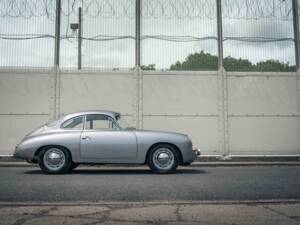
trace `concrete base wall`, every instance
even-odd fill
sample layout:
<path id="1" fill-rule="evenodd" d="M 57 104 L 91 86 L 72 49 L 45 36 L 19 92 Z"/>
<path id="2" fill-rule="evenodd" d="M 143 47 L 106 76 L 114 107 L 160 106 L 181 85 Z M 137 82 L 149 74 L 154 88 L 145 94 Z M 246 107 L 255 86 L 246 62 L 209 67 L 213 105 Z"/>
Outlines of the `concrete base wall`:
<path id="1" fill-rule="evenodd" d="M 50 69 L 29 69 L 1 68 L 0 73 L 0 155 L 11 155 L 14 150 L 14 146 L 30 131 L 57 116 L 80 110 L 95 109 L 106 109 L 120 112 L 123 116 L 122 120 L 129 126 L 139 126 L 145 129 L 176 131 L 186 133 L 191 137 L 195 145 L 199 147 L 205 155 L 233 155 L 240 156 L 273 155 L 291 156 L 300 155 L 299 93 L 297 73 L 225 73 L 226 85 L 220 86 L 219 72 L 215 71 L 209 72 L 165 72 L 149 71 L 145 72 L 133 71 L 75 71 L 67 70 L 57 73 Z M 219 94 L 221 88 L 225 89 L 226 95 Z M 227 145 L 228 149 L 222 147 L 222 141 Z"/>

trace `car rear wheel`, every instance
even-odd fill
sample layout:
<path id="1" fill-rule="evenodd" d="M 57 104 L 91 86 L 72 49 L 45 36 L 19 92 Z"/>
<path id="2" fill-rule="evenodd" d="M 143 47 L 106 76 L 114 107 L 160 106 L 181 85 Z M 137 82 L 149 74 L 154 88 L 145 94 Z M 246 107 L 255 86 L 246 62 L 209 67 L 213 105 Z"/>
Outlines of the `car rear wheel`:
<path id="1" fill-rule="evenodd" d="M 51 146 L 43 148 L 39 154 L 39 165 L 42 171 L 49 174 L 58 174 L 65 173 L 69 172 L 72 166 L 72 162 L 70 154 L 67 150 L 61 147 Z"/>
<path id="2" fill-rule="evenodd" d="M 178 164 L 179 156 L 178 152 L 172 145 L 166 144 L 159 144 L 152 148 L 149 153 L 148 157 L 147 162 L 151 170 L 156 173 L 171 173 L 176 171 Z"/>

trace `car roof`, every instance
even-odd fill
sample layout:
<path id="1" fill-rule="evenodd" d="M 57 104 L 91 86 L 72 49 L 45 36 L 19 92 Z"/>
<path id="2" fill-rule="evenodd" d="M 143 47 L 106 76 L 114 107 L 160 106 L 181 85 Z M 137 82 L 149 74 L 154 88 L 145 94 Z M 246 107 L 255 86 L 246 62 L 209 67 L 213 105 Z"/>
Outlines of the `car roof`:
<path id="1" fill-rule="evenodd" d="M 78 116 L 92 114 L 100 114 L 109 116 L 117 120 L 120 116 L 120 113 L 112 111 L 106 110 L 87 110 L 85 111 L 80 111 L 68 114 L 64 116 L 64 120 L 67 119 Z"/>

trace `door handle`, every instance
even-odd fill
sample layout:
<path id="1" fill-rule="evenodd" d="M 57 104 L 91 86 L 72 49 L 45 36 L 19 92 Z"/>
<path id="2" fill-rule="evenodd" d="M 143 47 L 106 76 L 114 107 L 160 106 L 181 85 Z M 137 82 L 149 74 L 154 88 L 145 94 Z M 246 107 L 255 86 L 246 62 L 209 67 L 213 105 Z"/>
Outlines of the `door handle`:
<path id="1" fill-rule="evenodd" d="M 83 135 L 82 140 L 90 140 L 92 138 L 89 136 L 84 136 Z"/>

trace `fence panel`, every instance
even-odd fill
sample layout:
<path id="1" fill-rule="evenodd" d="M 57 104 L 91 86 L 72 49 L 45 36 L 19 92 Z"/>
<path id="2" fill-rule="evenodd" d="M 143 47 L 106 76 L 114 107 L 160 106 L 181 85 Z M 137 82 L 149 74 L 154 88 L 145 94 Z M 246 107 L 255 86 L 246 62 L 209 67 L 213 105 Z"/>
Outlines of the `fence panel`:
<path id="1" fill-rule="evenodd" d="M 224 66 L 227 71 L 260 71 L 264 72 L 268 71 L 283 72 L 295 71 L 295 56 L 292 13 L 292 0 L 285 1 L 277 0 L 247 0 L 243 1 L 237 0 L 222 0 L 223 31 L 224 49 Z"/>
<path id="2" fill-rule="evenodd" d="M 0 155 L 12 155 L 16 144 L 18 144 L 24 136 L 35 128 L 49 121 L 52 112 L 51 111 L 54 91 L 52 83 L 53 85 L 52 73 L 44 71 L 5 70 L 0 72 L 0 122 L 1 123 L 0 130 Z"/>
<path id="3" fill-rule="evenodd" d="M 169 131 L 175 131 L 188 134 L 193 139 L 195 146 L 199 146 L 205 155 L 220 155 L 218 148 L 218 110 L 217 87 L 217 72 L 182 73 L 178 72 L 159 72 L 144 72 L 143 85 L 143 125 L 145 129 L 149 129 Z"/>
<path id="4" fill-rule="evenodd" d="M 47 11 L 47 8 L 55 9 L 55 1 L 13 1 L 1 0 L 0 3 L 0 50 L 0 66 L 36 67 L 53 67 L 54 49 L 54 44 L 55 10 Z"/>
<path id="5" fill-rule="evenodd" d="M 78 35 L 79 29 L 72 29 L 70 24 L 79 24 L 79 7 L 81 8 L 82 14 L 82 62 L 82 68 L 91 68 L 112 69 L 116 70 L 134 67 L 135 23 L 135 0 L 100 0 L 70 1 L 62 0 L 61 39 L 61 68 L 77 68 L 78 58 Z"/>
<path id="6" fill-rule="evenodd" d="M 37 73 L 23 72 L 21 71 L 17 73 L 12 72 L 8 72 L 0 73 L 0 105 L 1 103 L 0 113 L 5 114 L 13 113 L 14 114 L 48 114 L 51 106 L 50 102 L 53 94 L 53 82 L 51 73 Z"/>
<path id="7" fill-rule="evenodd" d="M 15 115 L 11 114 L 13 115 L 0 115 L 0 121 L 1 125 L 0 130 L 0 156 L 5 155 L 12 155 L 14 152 L 15 147 L 24 137 L 27 134 L 33 130 L 49 121 L 49 116 L 47 115 Z"/>
<path id="8" fill-rule="evenodd" d="M 296 77 L 295 73 L 246 73 L 237 72 L 228 74 L 229 146 L 231 155 L 290 155 L 299 154 L 300 143 L 298 138 L 300 134 L 298 113 L 297 112 Z M 195 145 L 201 148 L 204 155 L 222 155 L 219 149 L 217 78 L 217 72 L 143 72 L 143 91 L 142 95 L 143 125 L 145 129 L 175 131 L 188 134 L 193 140 Z M 1 142 L 0 147 L 0 155 L 12 154 L 14 147 L 26 133 L 49 120 L 53 112 L 54 90 L 53 86 L 54 74 L 50 72 L 18 71 L 6 71 L 1 72 L 0 81 L 1 87 L 1 112 L 0 119 L 3 125 L 0 129 Z M 134 72 L 72 71 L 62 71 L 60 79 L 61 83 L 59 105 L 61 114 L 82 110 L 93 109 L 106 109 L 119 111 L 123 117 L 122 123 L 126 126 L 134 126 L 136 117 L 137 98 L 136 79 Z"/>
<path id="9" fill-rule="evenodd" d="M 230 155 L 237 155 L 245 156 L 252 155 L 287 155 L 299 155 L 299 148 L 300 144 L 299 137 L 300 134 L 299 129 L 299 122 L 297 117 L 233 117 L 229 119 L 229 123 Z"/>
<path id="10" fill-rule="evenodd" d="M 222 9 L 225 76 L 220 76 L 222 69 L 218 72 L 216 8 L 216 0 L 142 0 L 141 22 L 142 72 L 134 66 L 135 22 L 135 0 L 62 0 L 61 42 L 61 69 L 56 75 L 53 71 L 38 69 L 25 69 L 25 67 L 53 67 L 54 39 L 55 1 L 17 0 L 0 0 L 0 26 L 1 67 L 9 67 L 0 70 L 0 121 L 3 125 L 0 129 L 0 154 L 12 154 L 14 146 L 29 131 L 53 117 L 58 111 L 61 115 L 80 110 L 95 109 L 105 109 L 119 111 L 123 117 L 122 122 L 127 126 L 142 125 L 147 129 L 176 131 L 189 134 L 205 155 L 222 155 L 219 144 L 229 136 L 229 155 L 300 155 L 299 96 L 299 80 L 295 72 L 295 59 L 292 0 L 222 0 Z M 82 8 L 82 71 L 77 71 L 78 45 L 78 7 Z M 227 90 L 218 93 L 223 87 Z M 86 68 L 98 68 L 93 70 Z M 74 68 L 69 70 L 63 68 Z"/>
<path id="11" fill-rule="evenodd" d="M 62 72 L 61 77 L 61 90 L 60 109 L 60 113 L 63 114 L 90 109 L 91 110 L 112 110 L 120 112 L 124 117 L 125 123 L 129 126 L 133 126 L 133 119 L 135 99 L 136 90 L 135 89 L 135 79 L 133 72 L 120 73 L 116 72 L 113 73 L 109 72 L 96 72 L 88 73 L 90 72 L 76 73 L 66 73 Z"/>
<path id="12" fill-rule="evenodd" d="M 228 84 L 228 88 L 229 94 L 228 98 L 229 114 L 229 142 L 230 154 L 235 155 L 284 155 L 299 154 L 299 149 L 300 143 L 299 138 L 300 134 L 297 101 L 297 92 L 296 75 L 292 73 L 281 74 L 277 73 L 270 74 L 257 73 L 255 74 L 229 73 Z"/>
<path id="13" fill-rule="evenodd" d="M 142 65 L 144 70 L 152 70 L 156 69 L 161 70 L 217 70 L 217 43 L 216 38 L 217 34 L 216 15 L 216 6 L 215 1 L 207 0 L 143 0 L 142 5 Z"/>
<path id="14" fill-rule="evenodd" d="M 243 76 L 229 76 L 228 81 L 228 87 L 229 99 L 228 103 L 229 107 L 229 115 L 297 115 L 297 98 L 296 79 L 295 74 L 289 74 L 278 76 L 275 74 L 271 74 L 268 76 L 261 74 L 247 76 Z"/>

